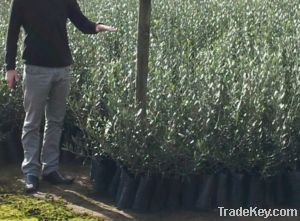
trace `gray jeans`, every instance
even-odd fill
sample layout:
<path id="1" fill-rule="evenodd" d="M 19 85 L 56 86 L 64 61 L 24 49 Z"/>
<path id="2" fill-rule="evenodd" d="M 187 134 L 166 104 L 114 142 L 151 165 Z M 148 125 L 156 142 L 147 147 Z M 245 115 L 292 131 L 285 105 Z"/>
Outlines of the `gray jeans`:
<path id="1" fill-rule="evenodd" d="M 45 174 L 58 170 L 59 156 L 59 147 L 62 130 L 63 122 L 66 110 L 66 100 L 70 90 L 69 67 L 57 68 L 52 68 L 29 65 L 25 65 L 23 77 L 24 107 L 26 113 L 22 133 L 22 143 L 24 151 L 24 159 L 22 165 L 22 170 L 24 174 L 29 174 L 39 176 L 42 168 L 42 173 Z M 41 121 L 45 115 L 45 125 L 42 146 L 40 148 L 41 140 L 40 131 Z"/>

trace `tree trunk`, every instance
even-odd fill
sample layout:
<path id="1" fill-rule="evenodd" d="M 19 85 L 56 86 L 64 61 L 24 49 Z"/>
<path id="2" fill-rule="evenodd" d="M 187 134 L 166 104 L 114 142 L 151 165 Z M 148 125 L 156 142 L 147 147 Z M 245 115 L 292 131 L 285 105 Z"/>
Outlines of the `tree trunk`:
<path id="1" fill-rule="evenodd" d="M 136 101 L 138 109 L 142 111 L 140 116 L 144 119 L 146 115 L 147 101 L 147 88 L 148 66 L 149 55 L 150 39 L 150 28 L 151 6 L 151 0 L 140 0 L 139 12 L 138 31 L 138 36 L 137 59 L 137 64 L 136 87 Z"/>

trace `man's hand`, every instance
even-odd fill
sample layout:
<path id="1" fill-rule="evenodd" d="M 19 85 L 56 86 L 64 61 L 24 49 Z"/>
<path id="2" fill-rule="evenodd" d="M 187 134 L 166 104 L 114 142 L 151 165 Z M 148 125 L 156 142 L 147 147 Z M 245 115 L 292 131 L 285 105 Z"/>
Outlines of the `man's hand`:
<path id="1" fill-rule="evenodd" d="M 96 27 L 96 32 L 105 32 L 103 31 L 116 32 L 117 30 L 117 29 L 111 26 L 106 25 L 102 24 L 97 24 Z"/>
<path id="2" fill-rule="evenodd" d="M 16 70 L 10 70 L 6 72 L 5 81 L 6 79 L 9 88 L 12 89 L 14 88 L 16 82 L 20 81 L 18 80 L 20 79 L 18 74 Z"/>

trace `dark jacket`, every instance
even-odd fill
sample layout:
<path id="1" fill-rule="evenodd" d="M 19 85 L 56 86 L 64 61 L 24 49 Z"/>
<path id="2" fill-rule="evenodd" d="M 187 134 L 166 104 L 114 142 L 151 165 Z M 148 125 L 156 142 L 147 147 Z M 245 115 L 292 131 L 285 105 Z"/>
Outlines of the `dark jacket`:
<path id="1" fill-rule="evenodd" d="M 67 66 L 73 63 L 73 61 L 68 42 L 68 38 L 66 25 L 68 18 L 81 32 L 88 34 L 95 34 L 96 23 L 92 22 L 83 15 L 76 0 L 12 0 L 11 11 L 8 29 L 6 47 L 6 54 L 5 61 L 7 70 L 15 69 L 17 49 L 17 43 L 21 25 L 24 29 L 25 35 L 23 54 L 24 63 L 34 65 L 49 67 L 62 67 Z"/>

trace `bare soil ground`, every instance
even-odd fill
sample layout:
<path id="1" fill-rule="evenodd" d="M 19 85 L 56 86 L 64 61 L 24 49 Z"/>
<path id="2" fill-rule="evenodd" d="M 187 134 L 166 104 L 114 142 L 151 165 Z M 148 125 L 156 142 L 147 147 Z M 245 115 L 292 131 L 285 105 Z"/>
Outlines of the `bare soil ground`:
<path id="1" fill-rule="evenodd" d="M 75 212 L 81 214 L 87 214 L 110 221 L 241 221 L 262 221 L 267 219 L 255 217 L 245 217 L 243 218 L 239 217 L 235 218 L 231 217 L 220 217 L 218 211 L 208 213 L 189 211 L 166 211 L 158 213 L 144 214 L 139 213 L 129 210 L 119 210 L 111 200 L 100 196 L 95 196 L 92 191 L 91 183 L 89 177 L 89 167 L 85 167 L 78 165 L 63 165 L 61 169 L 62 173 L 65 174 L 76 177 L 75 183 L 70 186 L 53 186 L 41 181 L 39 192 L 33 195 L 33 197 L 42 197 L 40 198 L 50 197 L 55 199 L 58 198 L 64 200 L 69 208 L 70 208 Z M 23 190 L 24 179 L 20 171 L 20 165 L 10 165 L 0 167 L 0 185 L 11 192 L 22 192 Z M 273 217 L 266 220 L 277 221 L 300 221 L 299 217 L 287 217 L 275 218 Z"/>

